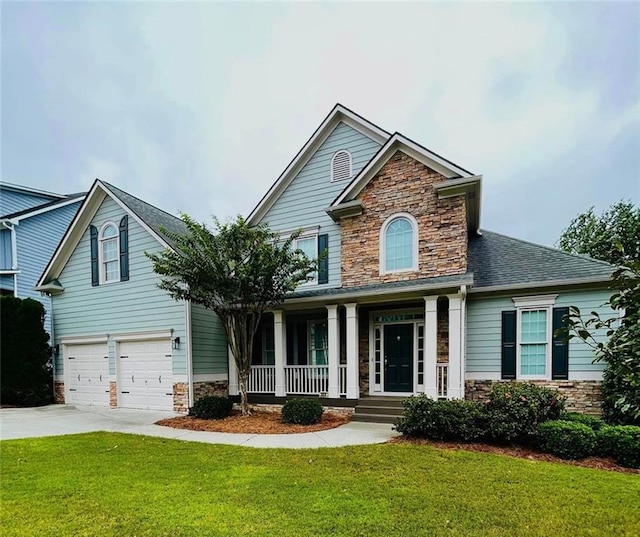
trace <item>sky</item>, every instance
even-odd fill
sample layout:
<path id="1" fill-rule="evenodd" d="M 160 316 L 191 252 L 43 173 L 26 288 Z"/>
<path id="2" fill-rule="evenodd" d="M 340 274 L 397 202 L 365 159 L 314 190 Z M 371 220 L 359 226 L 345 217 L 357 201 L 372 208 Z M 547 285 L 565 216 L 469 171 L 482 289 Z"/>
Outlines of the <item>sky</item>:
<path id="1" fill-rule="evenodd" d="M 553 245 L 573 218 L 593 206 L 598 213 L 622 198 L 640 204 L 640 3 L 582 3 L 256 4 L 197 2 L 5 2 L 1 3 L 1 180 L 56 192 L 86 191 L 97 177 L 171 213 L 185 212 L 202 221 L 248 214 L 338 101 L 391 133 L 397 131 L 476 174 L 483 174 L 481 227 L 541 244 Z"/>

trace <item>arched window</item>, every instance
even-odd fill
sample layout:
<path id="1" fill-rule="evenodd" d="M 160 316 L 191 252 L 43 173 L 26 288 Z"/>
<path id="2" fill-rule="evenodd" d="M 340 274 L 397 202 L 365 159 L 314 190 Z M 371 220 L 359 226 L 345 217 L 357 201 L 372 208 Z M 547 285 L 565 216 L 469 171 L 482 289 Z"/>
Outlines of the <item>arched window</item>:
<path id="1" fill-rule="evenodd" d="M 418 252 L 417 227 L 417 222 L 411 215 L 403 213 L 402 214 L 394 215 L 387 219 L 381 228 L 380 269 L 381 274 L 382 273 L 417 270 L 418 266 L 417 256 Z"/>
<path id="2" fill-rule="evenodd" d="M 119 270 L 119 235 L 117 227 L 112 223 L 107 223 L 102 227 L 99 238 L 100 272 L 100 277 L 101 283 L 106 283 L 115 281 L 119 281 L 120 277 Z"/>
<path id="3" fill-rule="evenodd" d="M 352 175 L 352 163 L 351 154 L 345 150 L 338 150 L 333 156 L 331 163 L 331 181 L 337 181 L 345 179 L 350 179 Z"/>

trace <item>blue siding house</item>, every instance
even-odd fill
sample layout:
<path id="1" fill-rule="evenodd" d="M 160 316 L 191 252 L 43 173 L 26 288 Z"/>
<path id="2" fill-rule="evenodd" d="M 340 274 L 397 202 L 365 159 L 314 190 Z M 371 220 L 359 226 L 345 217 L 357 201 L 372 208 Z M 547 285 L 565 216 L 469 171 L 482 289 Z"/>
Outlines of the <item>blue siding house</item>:
<path id="1" fill-rule="evenodd" d="M 54 312 L 54 346 L 56 400 L 61 402 L 131 408 L 184 411 L 193 403 L 194 397 L 227 389 L 227 344 L 221 324 L 213 313 L 189 302 L 176 302 L 157 287 L 158 279 L 145 252 L 156 252 L 172 247 L 171 241 L 162 234 L 161 227 L 179 233 L 185 229 L 181 220 L 105 182 L 96 180 L 41 277 L 37 290 L 52 297 Z"/>
<path id="2" fill-rule="evenodd" d="M 84 197 L 84 193 L 74 194 L 60 194 L 42 191 L 23 186 L 0 182 L 0 292 L 22 298 L 32 298 L 41 301 L 46 309 L 45 328 L 51 335 L 51 303 L 49 298 L 38 292 L 34 288 L 44 268 L 51 257 Z"/>

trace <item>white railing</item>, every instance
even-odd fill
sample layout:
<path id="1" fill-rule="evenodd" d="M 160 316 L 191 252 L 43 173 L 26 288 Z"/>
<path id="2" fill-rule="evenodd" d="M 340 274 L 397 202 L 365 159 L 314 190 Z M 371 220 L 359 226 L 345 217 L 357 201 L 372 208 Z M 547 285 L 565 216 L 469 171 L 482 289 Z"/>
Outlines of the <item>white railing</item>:
<path id="1" fill-rule="evenodd" d="M 252 365 L 248 382 L 247 391 L 250 393 L 275 393 L 275 365 Z"/>
<path id="2" fill-rule="evenodd" d="M 286 393 L 291 394 L 326 395 L 328 391 L 328 373 L 329 369 L 327 365 L 314 366 L 304 365 L 301 366 L 297 365 L 290 366 L 285 366 Z"/>
<path id="3" fill-rule="evenodd" d="M 339 396 L 346 396 L 347 390 L 347 368 L 346 364 L 339 364 Z"/>
<path id="4" fill-rule="evenodd" d="M 437 398 L 446 398 L 448 391 L 448 363 L 438 363 L 436 370 L 437 394 Z"/>

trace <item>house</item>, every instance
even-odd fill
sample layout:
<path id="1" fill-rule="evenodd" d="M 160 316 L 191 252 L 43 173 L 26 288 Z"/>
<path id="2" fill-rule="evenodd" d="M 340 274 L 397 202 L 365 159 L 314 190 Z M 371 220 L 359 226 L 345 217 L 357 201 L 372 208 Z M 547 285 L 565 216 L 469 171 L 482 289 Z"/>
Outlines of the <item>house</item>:
<path id="1" fill-rule="evenodd" d="M 185 229 L 181 220 L 103 181 L 96 179 L 40 279 L 37 290 L 52 297 L 54 308 L 54 385 L 58 402 L 132 408 L 185 411 L 193 402 L 193 397 L 227 390 L 227 345 L 222 326 L 215 315 L 200 306 L 175 301 L 157 287 L 158 279 L 145 252 L 157 252 L 174 246 L 171 240 L 162 234 L 161 228 L 180 233 Z"/>
<path id="2" fill-rule="evenodd" d="M 613 316 L 603 305 L 608 297 L 611 265 L 480 229 L 482 178 L 398 133 L 391 134 L 341 105 L 336 105 L 247 218 L 250 224 L 266 223 L 284 236 L 301 229 L 296 246 L 313 258 L 324 252 L 316 274 L 285 300 L 280 308 L 265 315 L 256 336 L 249 387 L 251 402 L 277 405 L 292 395 L 318 396 L 329 406 L 364 406 L 366 401 L 423 393 L 435 398 L 482 398 L 496 381 L 529 380 L 557 388 L 569 396 L 569 408 L 590 411 L 597 410 L 602 364 L 594 364 L 591 349 L 575 339 L 567 343 L 553 334 L 571 305 Z M 173 246 L 159 231 L 161 225 L 180 233 L 182 222 L 102 181 L 96 181 L 40 281 L 39 289 L 53 295 L 57 355 L 55 376 L 61 400 L 96 404 L 182 410 L 201 394 L 228 391 L 232 397 L 238 394 L 237 372 L 216 316 L 192 304 L 175 302 L 157 288 L 158 281 L 144 252 Z"/>
<path id="3" fill-rule="evenodd" d="M 22 298 L 33 298 L 43 303 L 46 312 L 45 321 L 45 329 L 51 335 L 51 303 L 49 298 L 40 294 L 34 288 L 37 281 L 84 197 L 84 193 L 70 194 L 61 194 L 44 191 L 24 186 L 0 182 L 0 293 Z"/>

